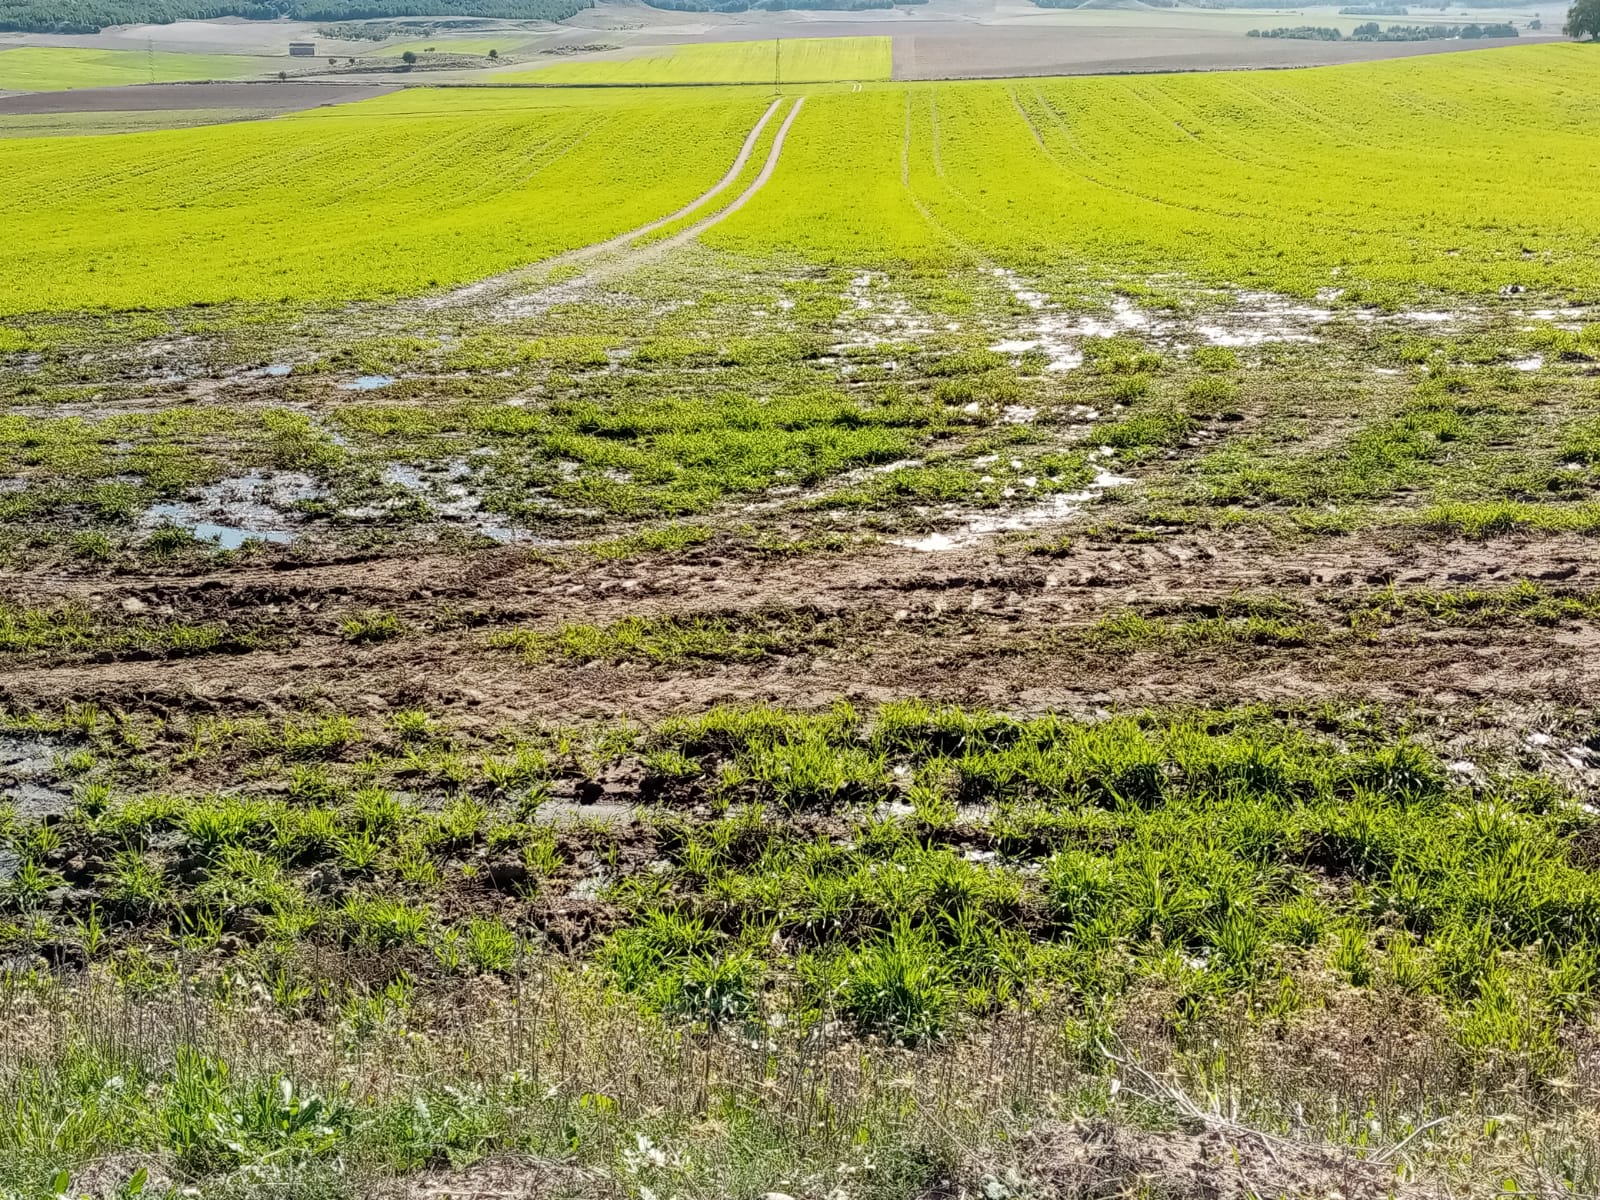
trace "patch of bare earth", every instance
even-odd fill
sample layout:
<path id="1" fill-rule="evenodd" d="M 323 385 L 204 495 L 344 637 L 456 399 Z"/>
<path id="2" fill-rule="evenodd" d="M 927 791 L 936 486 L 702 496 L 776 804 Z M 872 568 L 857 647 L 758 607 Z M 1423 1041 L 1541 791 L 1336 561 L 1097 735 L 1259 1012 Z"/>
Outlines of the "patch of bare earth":
<path id="1" fill-rule="evenodd" d="M 1175 1200 L 1256 1200 L 1261 1197 L 1284 1197 L 1299 1200 L 1434 1200 L 1440 1193 L 1400 1180 L 1393 1169 L 1341 1153 L 1245 1130 L 1143 1131 L 1102 1119 L 1046 1124 L 1013 1146 L 1014 1161 L 1004 1166 L 978 1161 L 968 1169 L 967 1176 L 928 1196 L 925 1200 L 952 1200 L 956 1197 L 1026 1196 L 1054 1200 L 1139 1196 Z"/>
<path id="2" fill-rule="evenodd" d="M 1384 630 L 1347 637 L 1349 605 L 1383 587 L 1447 590 L 1502 587 L 1526 578 L 1581 592 L 1600 588 L 1600 567 L 1581 538 L 1390 544 L 1350 538 L 1288 544 L 1239 533 L 1172 536 L 1155 543 L 1082 542 L 1058 557 L 1030 556 L 983 544 L 932 556 L 891 545 L 864 546 L 848 554 L 769 559 L 714 545 L 664 559 L 551 564 L 514 549 L 243 569 L 198 576 L 24 577 L 5 590 L 8 598 L 30 604 L 77 603 L 114 618 L 221 621 L 273 631 L 260 650 L 186 657 L 14 658 L 0 687 L 0 701 L 27 706 L 79 701 L 213 711 L 288 710 L 316 700 L 354 711 L 423 703 L 491 724 L 510 719 L 655 718 L 730 701 L 818 705 L 842 695 L 870 703 L 905 695 L 1023 710 L 1174 703 L 1307 702 L 1351 696 L 1434 707 L 1456 703 L 1579 700 L 1600 686 L 1600 637 L 1588 623 Z M 779 648 L 751 661 L 578 661 L 557 656 L 535 663 L 488 643 L 494 630 L 610 624 L 627 617 L 702 617 L 735 622 L 770 612 L 800 612 L 832 624 L 833 637 Z M 1084 636 L 1107 617 L 1131 610 L 1205 617 L 1241 596 L 1273 596 L 1330 636 L 1301 645 L 1237 642 L 1099 648 Z M 394 641 L 354 645 L 339 634 L 342 617 L 376 608 L 399 616 L 407 632 Z"/>
<path id="3" fill-rule="evenodd" d="M 497 1156 L 465 1167 L 435 1169 L 375 1186 L 363 1192 L 363 1200 L 541 1200 L 558 1197 L 586 1200 L 591 1197 L 613 1197 L 617 1191 L 611 1180 L 575 1166 L 525 1157 Z"/>
<path id="4" fill-rule="evenodd" d="M 104 112 L 163 111 L 194 109 L 233 109 L 275 114 L 373 99 L 396 89 L 390 85 L 264 81 L 260 82 L 215 82 L 152 84 L 20 93 L 0 97 L 0 114 L 46 114 Z"/>

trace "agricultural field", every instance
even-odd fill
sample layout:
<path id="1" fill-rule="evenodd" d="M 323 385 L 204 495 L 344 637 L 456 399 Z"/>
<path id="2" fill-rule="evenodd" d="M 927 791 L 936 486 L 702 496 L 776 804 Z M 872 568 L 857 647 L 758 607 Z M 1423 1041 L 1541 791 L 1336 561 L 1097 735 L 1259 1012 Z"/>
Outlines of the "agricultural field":
<path id="1" fill-rule="evenodd" d="M 760 97 L 685 93 L 630 100 L 575 94 L 408 90 L 370 103 L 341 106 L 256 124 L 148 134 L 83 154 L 84 142 L 35 139 L 10 143 L 0 158 L 35 187 L 0 198 L 5 220 L 28 241 L 6 257 L 5 268 L 21 284 L 0 301 L 8 312 L 173 305 L 230 301 L 312 303 L 407 294 L 468 281 L 623 231 L 699 193 L 719 175 L 766 104 Z M 205 255 L 174 258 L 198 240 L 212 249 Z M 294 206 L 281 204 L 283 186 L 294 185 Z M 184 268 L 152 273 L 153 264 L 175 261 Z M 594 202 L 579 208 L 565 201 L 578 192 Z M 108 219 L 134 209 L 139 221 Z"/>
<path id="2" fill-rule="evenodd" d="M 1301 72 L 825 89 L 809 96 L 770 186 L 707 239 L 720 249 L 874 268 L 970 266 L 993 259 L 1035 271 L 1153 274 L 1180 266 L 1186 278 L 1305 296 L 1337 288 L 1347 301 L 1393 302 L 1434 289 L 1485 295 L 1512 286 L 1580 295 L 1597 282 L 1595 194 L 1600 164 L 1563 152 L 1591 127 L 1592 53 L 1564 45 Z M 0 301 L 7 313 L 228 301 L 373 299 L 462 284 L 665 213 L 715 176 L 770 97 L 747 90 L 647 93 L 412 91 L 239 129 L 171 131 L 88 156 L 77 143 L 15 142 L 0 151 L 0 169 L 37 183 L 0 201 L 17 238 L 0 247 L 0 265 L 18 282 Z M 223 248 L 152 280 L 146 268 L 196 237 Z M 600 216 L 563 203 L 571 189 L 627 198 Z M 419 154 L 472 177 L 469 190 L 410 167 Z M 1469 148 L 1484 170 L 1464 183 L 1455 167 Z M 297 181 L 294 205 L 281 204 L 276 189 L 286 178 Z M 65 196 L 77 223 L 58 221 Z"/>
<path id="3" fill-rule="evenodd" d="M 234 79 L 266 73 L 272 63 L 268 60 L 237 55 L 149 52 L 29 46 L 0 50 L 0 90 L 44 91 L 211 79 Z"/>
<path id="4" fill-rule="evenodd" d="M 1298 72 L 958 83 L 638 88 L 420 88 L 262 122 L 83 136 L 69 122 L 0 141 L 0 221 L 0 585 L 0 1196 L 703 1200 L 1582 1196 L 1600 1193 L 1600 238 L 1592 123 L 1600 48 L 1559 44 Z"/>
<path id="5" fill-rule="evenodd" d="M 133 112 L 115 111 L 80 113 L 11 113 L 0 110 L 0 138 L 19 137 L 38 137 L 139 132 L 247 120 L 269 115 L 261 110 L 220 108 L 137 111 Z"/>
<path id="6" fill-rule="evenodd" d="M 377 52 L 377 57 L 399 57 L 408 52 L 468 55 L 488 58 L 491 51 L 504 56 L 527 42 L 527 35 L 511 32 L 502 37 L 472 38 L 441 37 L 425 41 L 408 41 L 385 46 Z"/>
<path id="7" fill-rule="evenodd" d="M 590 84 L 778 83 L 788 84 L 839 81 L 877 81 L 889 79 L 892 71 L 891 37 L 796 38 L 724 43 L 701 43 L 661 48 L 610 61 L 559 62 L 531 71 L 496 74 L 495 81 Z"/>

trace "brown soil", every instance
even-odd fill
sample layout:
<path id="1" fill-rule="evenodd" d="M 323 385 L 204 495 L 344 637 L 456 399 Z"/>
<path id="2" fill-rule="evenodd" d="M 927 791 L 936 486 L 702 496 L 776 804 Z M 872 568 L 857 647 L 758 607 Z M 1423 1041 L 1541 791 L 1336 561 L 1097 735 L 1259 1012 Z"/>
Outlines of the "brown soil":
<path id="1" fill-rule="evenodd" d="M 1189 1200 L 1254 1200 L 1258 1197 L 1282 1197 L 1294 1200 L 1427 1200 L 1438 1193 L 1399 1180 L 1393 1170 L 1316 1147 L 1240 1130 L 1145 1132 L 1098 1120 L 1045 1124 L 1017 1145 L 1016 1164 L 1009 1169 L 1025 1190 L 1007 1189 L 1003 1194 L 1066 1198 L 1142 1196 Z M 983 1178 L 1007 1183 L 1001 1170 L 974 1169 L 975 1186 L 955 1188 L 943 1195 L 984 1196 Z"/>
<path id="2" fill-rule="evenodd" d="M 667 559 L 554 565 L 513 549 L 302 565 L 285 563 L 192 577 L 29 577 L 5 590 L 27 604 L 76 601 L 109 619 L 218 620 L 271 632 L 267 648 L 241 653 L 141 661 L 16 660 L 0 685 L 0 702 L 29 706 L 76 701 L 210 711 L 292 710 L 317 701 L 357 712 L 418 704 L 491 725 L 517 719 L 657 718 L 721 703 L 759 701 L 816 707 L 842 695 L 867 704 L 908 695 L 1024 711 L 1186 703 L 1308 703 L 1342 698 L 1415 705 L 1578 703 L 1600 690 L 1600 633 L 1586 623 L 1463 629 L 1409 625 L 1360 638 L 1343 636 L 1352 604 L 1392 582 L 1402 589 L 1494 588 L 1525 578 L 1588 592 L 1600 586 L 1600 565 L 1581 538 L 1392 544 L 1341 538 L 1288 545 L 1241 533 L 1176 536 L 1145 544 L 1084 541 L 1059 559 L 1000 552 L 992 543 L 934 555 L 885 544 L 846 554 L 755 560 L 712 546 Z M 536 664 L 486 644 L 489 629 L 609 623 L 628 616 L 700 615 L 733 616 L 800 611 L 832 622 L 835 637 L 752 662 L 689 661 L 672 666 L 554 659 Z M 1298 647 L 1229 643 L 1123 651 L 1087 648 L 1083 634 L 1103 618 L 1130 608 L 1203 617 L 1244 595 L 1282 598 L 1335 637 Z M 411 632 L 393 641 L 360 646 L 339 637 L 339 617 L 370 608 L 394 612 Z"/>
<path id="3" fill-rule="evenodd" d="M 0 115 L 13 115 L 186 110 L 239 110 L 267 113 L 290 112 L 374 98 L 395 90 L 394 85 L 360 85 L 272 81 L 251 83 L 191 83 L 153 84 L 0 95 Z"/>
<path id="4" fill-rule="evenodd" d="M 893 44 L 895 80 L 1075 75 L 1304 67 L 1505 46 L 1518 41 L 1327 42 L 1274 38 L 1248 38 L 1243 30 L 1145 27 L 1120 27 L 1111 24 L 1095 27 L 989 27 L 975 37 L 969 27 L 899 31 Z M 1263 26 L 1282 23 L 1264 17 Z"/>
<path id="5" fill-rule="evenodd" d="M 370 1189 L 363 1193 L 364 1200 L 537 1200 L 557 1196 L 614 1196 L 617 1190 L 610 1180 L 591 1176 L 579 1168 L 540 1160 L 501 1157 L 478 1162 L 467 1168 L 429 1171 Z"/>

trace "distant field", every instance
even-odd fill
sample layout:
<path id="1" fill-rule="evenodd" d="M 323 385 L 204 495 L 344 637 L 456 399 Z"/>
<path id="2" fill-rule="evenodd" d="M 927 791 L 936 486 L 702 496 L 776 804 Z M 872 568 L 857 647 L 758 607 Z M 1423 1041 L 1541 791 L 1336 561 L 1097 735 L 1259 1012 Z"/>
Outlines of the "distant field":
<path id="1" fill-rule="evenodd" d="M 530 72 L 495 76 L 497 81 L 596 83 L 762 83 L 780 79 L 785 82 L 811 82 L 835 80 L 889 80 L 892 70 L 891 37 L 862 37 L 858 38 L 806 38 L 677 46 L 623 60 L 556 63 Z"/>
<path id="2" fill-rule="evenodd" d="M 130 133 L 224 123 L 264 117 L 272 113 L 256 109 L 228 109 L 196 108 L 138 111 L 113 111 L 70 113 L 0 113 L 0 138 Z"/>
<path id="3" fill-rule="evenodd" d="M 69 47 L 21 47 L 0 52 L 0 90 L 43 91 L 191 80 L 238 78 L 263 72 L 265 65 L 260 59 L 247 56 L 81 49 Z"/>
<path id="4" fill-rule="evenodd" d="M 491 50 L 504 54 L 526 43 L 528 39 L 525 35 L 512 34 L 501 38 L 461 39 L 450 39 L 442 38 L 426 41 L 415 41 L 386 46 L 376 52 L 377 57 L 398 57 L 409 51 L 419 53 L 431 52 L 445 54 L 477 55 L 487 57 Z"/>

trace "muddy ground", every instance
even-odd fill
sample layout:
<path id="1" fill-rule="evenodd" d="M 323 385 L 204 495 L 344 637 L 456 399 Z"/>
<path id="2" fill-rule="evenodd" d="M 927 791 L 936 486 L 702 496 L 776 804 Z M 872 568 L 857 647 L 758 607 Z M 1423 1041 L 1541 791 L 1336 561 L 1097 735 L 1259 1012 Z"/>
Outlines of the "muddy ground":
<path id="1" fill-rule="evenodd" d="M 964 277 L 963 319 L 938 317 L 914 281 L 841 271 L 787 279 L 644 237 L 613 239 L 554 286 L 535 269 L 397 309 L 314 314 L 286 327 L 249 325 L 247 340 L 77 332 L 103 341 L 92 354 L 65 347 L 10 359 L 12 459 L 3 499 L 19 502 L 0 602 L 12 633 L 0 704 L 29 712 L 91 702 L 108 709 L 241 714 L 428 709 L 489 730 L 521 722 L 642 721 L 761 701 L 807 709 L 912 696 L 1026 713 L 1262 703 L 1301 711 L 1324 702 L 1380 704 L 1461 730 L 1496 727 L 1508 742 L 1594 703 L 1600 679 L 1594 612 L 1600 577 L 1584 503 L 1600 484 L 1584 461 L 1594 370 L 1579 311 L 1519 296 L 1447 313 L 1348 311 L 1254 294 L 1207 294 L 1166 310 L 1116 297 L 1084 309 L 998 267 Z M 810 426 L 757 443 L 736 423 L 685 436 L 735 393 L 777 406 L 820 391 L 847 404 L 825 436 L 848 437 L 858 414 L 911 403 L 899 445 L 799 487 L 784 468 L 753 482 L 727 467 L 820 435 Z M 1427 506 L 1445 500 L 1513 506 L 1506 528 L 1441 527 Z M 710 352 L 737 333 L 758 357 L 719 367 Z M 1435 421 L 1443 395 L 1452 414 L 1444 440 L 1416 442 L 1416 421 Z M 581 344 L 571 364 L 495 356 Z M 486 338 L 477 367 L 450 358 Z M 1531 356 L 1527 337 L 1574 349 Z M 607 331 L 615 348 L 598 353 L 582 338 Z"/>
<path id="2" fill-rule="evenodd" d="M 872 703 L 909 695 L 1025 712 L 1261 703 L 1300 706 L 1353 699 L 1435 711 L 1489 707 L 1531 718 L 1551 705 L 1593 697 L 1600 678 L 1599 636 L 1589 626 L 1390 630 L 1362 639 L 1341 636 L 1351 608 L 1390 583 L 1441 590 L 1530 578 L 1593 589 L 1600 575 L 1589 547 L 1576 538 L 1489 546 L 1459 543 L 1324 548 L 1262 544 L 1247 537 L 1178 537 L 1159 545 L 1086 544 L 1058 558 L 1017 557 L 983 546 L 932 556 L 889 544 L 823 559 L 771 560 L 705 547 L 661 561 L 555 566 L 512 549 L 169 577 L 16 580 L 12 594 L 32 604 L 75 601 L 107 613 L 151 613 L 288 630 L 285 645 L 200 658 L 14 665 L 0 692 L 10 704 L 33 708 L 91 701 L 106 706 L 235 713 L 292 712 L 313 704 L 360 712 L 415 706 L 452 711 L 487 728 L 531 717 L 555 722 L 630 717 L 647 722 L 720 704 L 764 701 L 812 709 L 841 696 Z M 801 645 L 748 662 L 527 661 L 486 644 L 484 631 L 663 617 L 750 620 L 798 613 L 830 624 L 822 645 Z M 1083 641 L 1099 621 L 1120 611 L 1216 613 L 1237 595 L 1267 593 L 1314 617 L 1320 644 L 1106 647 Z M 394 613 L 414 633 L 381 645 L 353 645 L 339 634 L 340 618 L 375 608 Z M 430 632 L 443 609 L 471 615 L 470 628 Z"/>

